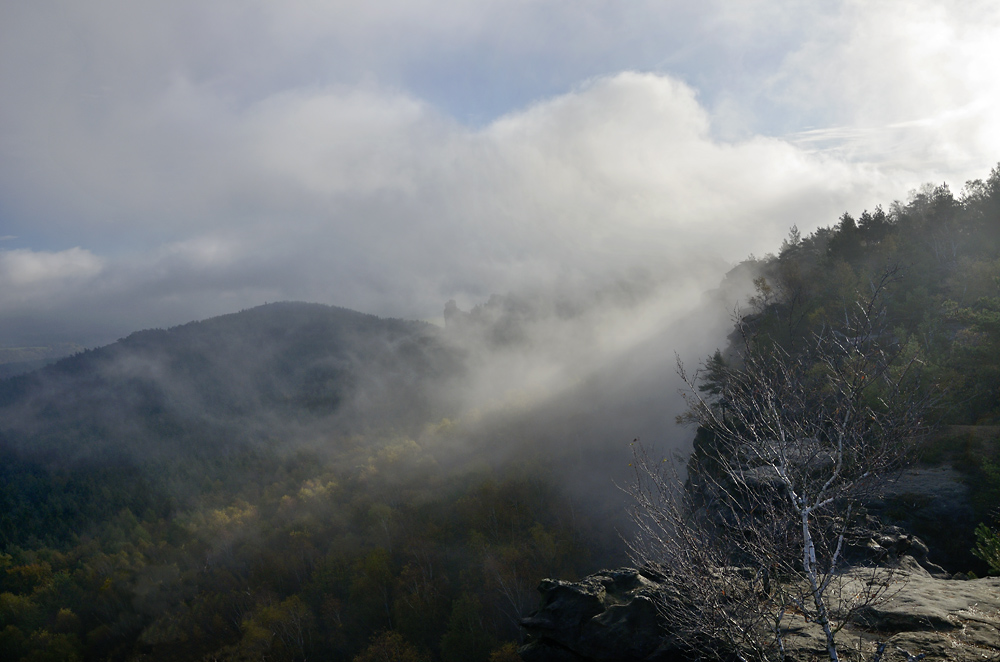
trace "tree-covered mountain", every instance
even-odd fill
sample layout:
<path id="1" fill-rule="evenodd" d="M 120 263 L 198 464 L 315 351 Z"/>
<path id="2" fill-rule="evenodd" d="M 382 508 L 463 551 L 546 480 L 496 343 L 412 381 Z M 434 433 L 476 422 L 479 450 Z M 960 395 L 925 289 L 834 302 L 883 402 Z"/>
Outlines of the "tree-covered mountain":
<path id="1" fill-rule="evenodd" d="M 70 461 L 102 453 L 122 454 L 137 461 L 182 447 L 185 451 L 224 452 L 233 446 L 245 446 L 284 434 L 289 426 L 307 426 L 336 417 L 338 429 L 349 433 L 374 425 L 403 427 L 424 422 L 439 414 L 449 381 L 461 371 L 460 358 L 442 344 L 438 328 L 424 323 L 387 319 L 316 304 L 278 303 L 177 327 L 137 332 L 109 346 L 83 352 L 35 372 L 0 382 L 0 428 L 9 444 L 30 455 L 50 455 L 53 461 Z"/>
<path id="2" fill-rule="evenodd" d="M 423 323 L 379 318 L 344 309 L 305 303 L 278 303 L 177 327 L 137 332 L 107 347 L 84 351 L 34 372 L 0 382 L 0 445 L 5 475 L 3 520 L 0 536 L 5 543 L 20 543 L 24 535 L 65 543 L 108 507 L 107 500 L 69 481 L 89 497 L 79 499 L 78 519 L 50 516 L 48 510 L 63 490 L 45 478 L 55 471 L 67 477 L 104 475 L 100 482 L 116 496 L 109 502 L 142 510 L 156 502 L 161 512 L 198 495 L 203 479 L 243 481 L 236 458 L 263 457 L 305 449 L 321 430 L 323 445 L 370 431 L 406 433 L 442 416 L 449 384 L 463 369 L 457 353 L 442 343 L 438 327 Z M 26 498 L 31 489 L 43 490 L 45 498 Z M 215 469 L 189 471 L 199 463 Z"/>
<path id="3" fill-rule="evenodd" d="M 51 345 L 24 347 L 14 347 L 0 348 L 0 379 L 28 373 L 53 363 L 62 358 L 82 351 L 84 348 L 74 343 L 56 343 Z"/>

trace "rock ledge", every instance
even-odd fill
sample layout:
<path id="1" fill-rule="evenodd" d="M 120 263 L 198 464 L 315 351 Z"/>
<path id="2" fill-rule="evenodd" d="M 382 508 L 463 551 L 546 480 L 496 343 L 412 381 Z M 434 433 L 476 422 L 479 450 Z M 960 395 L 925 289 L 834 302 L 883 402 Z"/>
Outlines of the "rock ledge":
<path id="1" fill-rule="evenodd" d="M 632 568 L 600 571 L 577 582 L 544 579 L 538 588 L 542 596 L 541 607 L 521 621 L 529 639 L 520 652 L 524 662 L 602 662 L 619 661 L 672 662 L 692 658 L 669 635 L 669 628 L 656 611 L 655 600 L 663 588 L 655 574 Z M 961 581 L 931 575 L 911 557 L 902 557 L 899 590 L 889 601 L 868 609 L 840 633 L 845 656 L 861 642 L 868 660 L 877 640 L 888 643 L 883 662 L 905 661 L 904 650 L 914 655 L 924 653 L 925 659 L 964 662 L 1000 660 L 1000 577 Z M 786 642 L 791 660 L 812 660 L 825 658 L 825 643 L 818 627 L 804 622 L 796 624 Z"/>

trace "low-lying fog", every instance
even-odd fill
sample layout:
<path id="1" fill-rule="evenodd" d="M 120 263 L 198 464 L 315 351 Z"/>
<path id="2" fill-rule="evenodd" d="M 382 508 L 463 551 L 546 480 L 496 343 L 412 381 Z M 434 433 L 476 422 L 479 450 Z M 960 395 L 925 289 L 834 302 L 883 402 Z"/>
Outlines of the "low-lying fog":
<path id="1" fill-rule="evenodd" d="M 695 365 L 727 342 L 734 308 L 750 289 L 745 269 L 724 279 L 725 264 L 708 262 L 680 277 L 634 269 L 612 280 L 565 284 L 494 296 L 464 311 L 453 301 L 443 306 L 444 325 L 383 319 L 315 305 L 275 304 L 172 329 L 139 332 L 112 346 L 78 356 L 4 386 L 5 442 L 61 465 L 113 456 L 146 466 L 178 456 L 210 458 L 255 443 L 279 453 L 308 447 L 343 465 L 346 439 L 364 437 L 363 445 L 375 446 L 402 435 L 413 440 L 445 470 L 523 465 L 550 478 L 591 511 L 622 520 L 622 498 L 615 485 L 627 482 L 632 440 L 638 438 L 664 452 L 685 449 L 693 434 L 674 423 L 682 408 L 675 360 Z"/>
<path id="2" fill-rule="evenodd" d="M 621 501 L 614 484 L 627 482 L 632 440 L 636 438 L 664 453 L 687 450 L 694 433 L 674 422 L 685 406 L 679 394 L 682 384 L 676 372 L 677 359 L 694 368 L 717 348 L 726 347 L 736 308 L 747 299 L 752 287 L 747 270 L 739 268 L 726 279 L 721 271 L 714 288 L 705 289 L 705 274 L 691 274 L 689 278 L 658 282 L 651 273 L 636 274 L 591 290 L 537 292 L 531 295 L 496 296 L 465 312 L 450 302 L 446 311 L 446 337 L 465 351 L 468 373 L 459 383 L 460 416 L 470 422 L 464 428 L 476 451 L 500 460 L 559 462 L 548 469 L 579 499 L 588 500 L 593 507 L 620 507 Z M 709 274 L 719 264 L 705 265 Z"/>

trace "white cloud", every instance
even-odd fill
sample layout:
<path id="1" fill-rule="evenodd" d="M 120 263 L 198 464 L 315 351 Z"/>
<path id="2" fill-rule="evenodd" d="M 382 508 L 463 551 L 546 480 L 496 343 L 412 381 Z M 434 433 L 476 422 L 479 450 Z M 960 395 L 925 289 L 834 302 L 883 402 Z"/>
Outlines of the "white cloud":
<path id="1" fill-rule="evenodd" d="M 1000 100 L 1000 79 L 992 75 L 999 12 L 986 3 L 757 1 L 693 6 L 654 2 L 288 2 L 59 3 L 43 1 L 0 8 L 0 223 L 29 254 L 59 254 L 72 245 L 102 263 L 100 273 L 67 274 L 60 282 L 87 283 L 87 292 L 71 299 L 87 310 L 117 310 L 103 318 L 123 327 L 170 323 L 279 298 L 327 301 L 384 314 L 433 317 L 452 296 L 467 306 L 493 293 L 546 284 L 597 281 L 637 268 L 664 278 L 686 270 L 717 273 L 717 262 L 774 249 L 793 222 L 804 230 L 834 222 L 838 214 L 888 202 L 923 181 L 983 176 L 1000 151 L 1000 123 L 990 111 Z M 486 95 L 493 115 L 468 124 L 459 110 Z M 29 301 L 41 284 L 9 281 L 8 300 Z M 83 320 L 81 308 L 68 307 L 65 316 Z"/>
<path id="2" fill-rule="evenodd" d="M 806 110 L 826 108 L 822 116 L 834 126 L 830 135 L 841 158 L 872 163 L 884 170 L 907 172 L 910 177 L 947 176 L 960 178 L 980 176 L 1000 157 L 1000 119 L 994 110 L 1000 103 L 1000 79 L 996 76 L 994 63 L 1000 60 L 1000 6 L 993 2 L 940 2 L 933 0 L 888 0 L 881 2 L 846 1 L 841 12 L 827 16 L 803 47 L 789 56 L 779 74 L 770 81 L 773 93 L 784 102 Z M 851 136 L 834 136 L 847 130 Z"/>
<path id="3" fill-rule="evenodd" d="M 91 195 L 75 212 L 75 223 L 112 226 L 126 237 L 180 235 L 175 241 L 144 246 L 113 259 L 94 296 L 136 299 L 216 294 L 225 303 L 260 296 L 321 300 L 388 314 L 431 317 L 453 296 L 469 304 L 497 292 L 616 277 L 631 269 L 651 270 L 666 279 L 693 270 L 719 277 L 719 257 L 732 260 L 771 248 L 794 222 L 803 228 L 829 222 L 869 186 L 861 172 L 770 138 L 723 143 L 711 137 L 710 120 L 692 88 L 668 76 L 628 72 L 595 79 L 574 91 L 505 116 L 481 130 L 470 130 L 409 96 L 372 86 L 326 88 L 283 93 L 244 110 L 222 108 L 205 90 L 175 82 L 168 91 L 171 102 L 158 105 L 164 119 L 146 132 L 108 132 L 100 154 L 88 160 L 88 148 L 64 145 L 60 168 L 79 168 Z M 46 189 L 53 200 L 77 201 L 76 177 L 60 179 L 48 171 L 24 190 Z M 210 138 L 198 144 L 191 134 L 207 126 Z"/>
<path id="4" fill-rule="evenodd" d="M 65 287 L 77 290 L 98 276 L 104 268 L 104 260 L 87 250 L 76 247 L 68 250 L 57 252 L 34 251 L 22 249 L 0 251 L 0 296 L 6 303 L 59 295 Z"/>

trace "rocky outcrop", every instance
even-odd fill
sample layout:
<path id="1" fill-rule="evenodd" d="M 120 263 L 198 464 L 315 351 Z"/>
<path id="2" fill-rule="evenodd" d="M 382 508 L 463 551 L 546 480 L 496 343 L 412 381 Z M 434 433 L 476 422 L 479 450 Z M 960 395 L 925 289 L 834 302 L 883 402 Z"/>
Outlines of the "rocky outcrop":
<path id="1" fill-rule="evenodd" d="M 661 620 L 654 601 L 663 589 L 655 574 L 629 568 L 598 572 L 576 583 L 547 579 L 538 586 L 543 598 L 539 609 L 521 621 L 529 637 L 520 654 L 525 662 L 670 661 L 691 659 L 669 635 L 669 625 Z M 878 641 L 886 644 L 883 662 L 905 662 L 907 655 L 925 654 L 925 659 L 961 662 L 1000 660 L 1000 577 L 971 580 L 948 579 L 931 574 L 910 556 L 901 556 L 893 597 L 883 603 L 864 610 L 838 634 L 844 651 L 861 649 L 863 659 L 871 659 Z M 790 660 L 824 659 L 826 655 L 823 634 L 815 624 L 792 620 L 785 641 Z M 859 570 L 856 581 L 865 581 L 867 575 Z"/>
<path id="2" fill-rule="evenodd" d="M 966 572 L 972 569 L 985 570 L 970 552 L 974 544 L 974 530 L 977 522 L 968 487 L 962 474 L 951 466 L 943 465 L 934 467 L 916 466 L 887 481 L 878 497 L 866 503 L 867 510 L 884 523 L 897 525 L 907 532 L 922 539 L 929 548 L 929 559 L 951 572 Z"/>
<path id="3" fill-rule="evenodd" d="M 874 565 L 896 567 L 913 562 L 936 577 L 950 580 L 952 575 L 930 559 L 931 550 L 921 539 L 907 532 L 903 528 L 896 526 L 882 526 L 877 521 L 873 524 L 859 526 L 857 532 L 848 529 L 848 544 L 845 554 L 847 564 L 863 566 Z"/>
<path id="4" fill-rule="evenodd" d="M 662 590 L 655 575 L 630 568 L 600 571 L 578 582 L 568 582 L 550 579 L 543 580 L 539 587 L 542 599 L 540 608 L 520 622 L 528 634 L 528 643 L 519 651 L 524 662 L 636 661 L 663 662 L 683 659 L 680 650 L 671 642 L 664 624 L 658 614 L 653 598 Z"/>
<path id="5" fill-rule="evenodd" d="M 847 562 L 859 569 L 846 571 L 859 584 L 850 590 L 864 591 L 863 583 L 871 578 L 862 568 L 874 564 L 898 568 L 891 599 L 858 614 L 838 635 L 843 651 L 861 651 L 861 659 L 872 660 L 878 642 L 886 644 L 881 662 L 908 662 L 908 655 L 925 654 L 924 660 L 975 661 L 990 660 L 1000 662 L 1000 578 L 968 580 L 963 572 L 972 568 L 970 533 L 976 524 L 969 491 L 960 473 L 950 466 L 910 468 L 885 484 L 880 494 L 866 503 L 865 520 L 848 530 Z M 657 612 L 656 603 L 664 589 L 655 573 L 628 568 L 599 572 L 576 583 L 545 579 L 539 587 L 542 597 L 540 608 L 521 622 L 529 637 L 520 654 L 526 662 L 554 661 L 579 662 L 680 660 L 697 657 L 697 652 L 683 651 Z M 791 615 L 784 640 L 791 661 L 826 659 L 826 641 L 820 628 Z"/>

